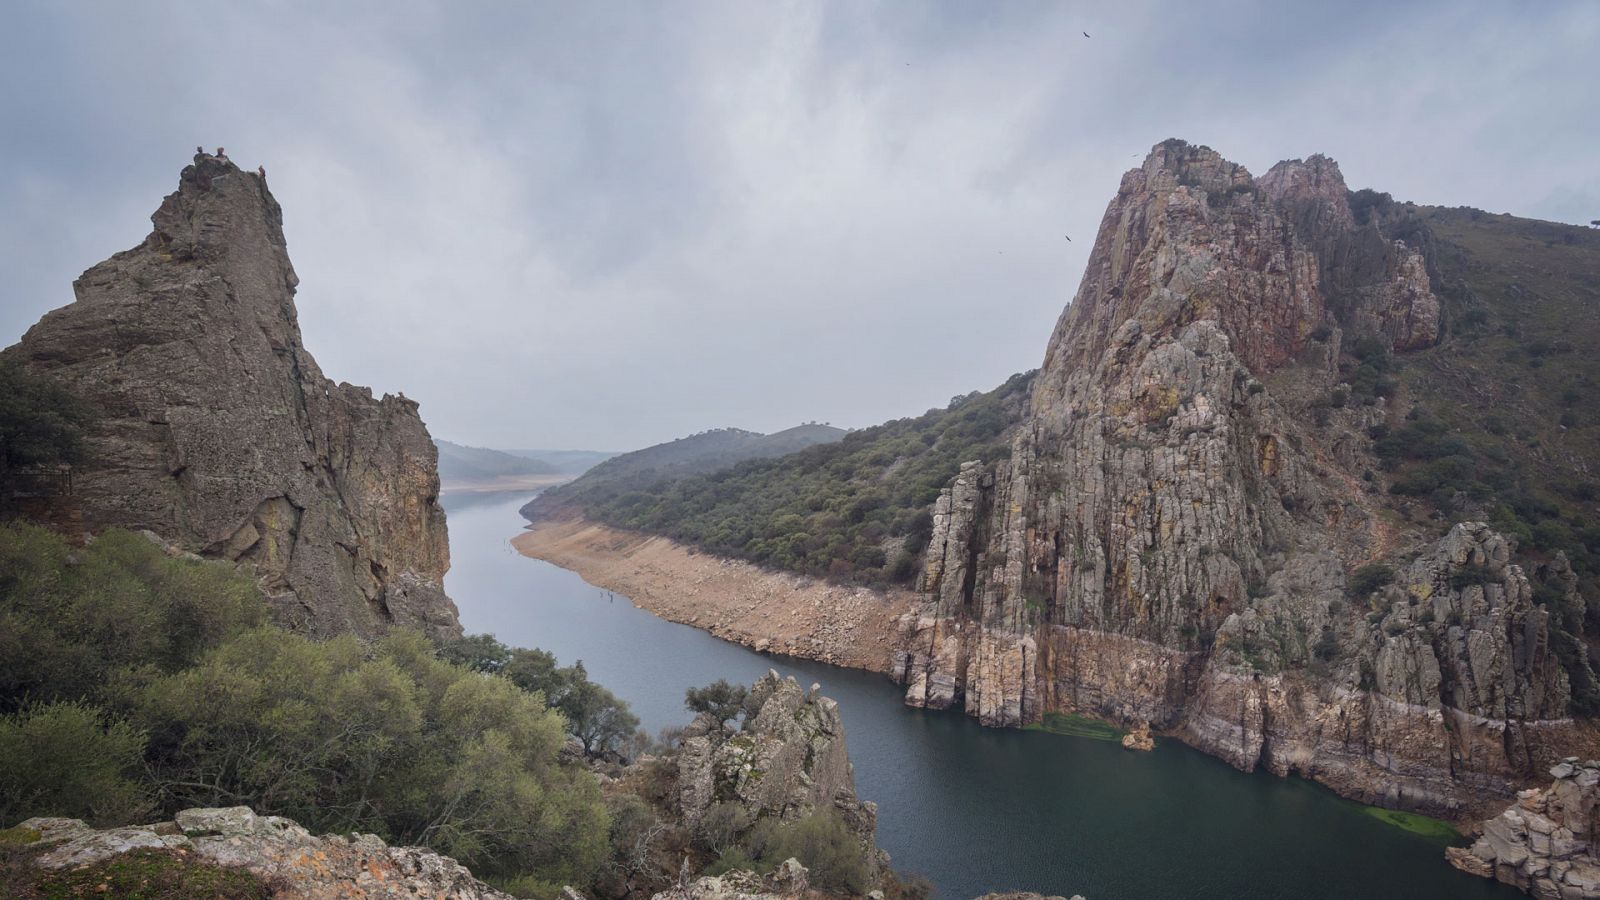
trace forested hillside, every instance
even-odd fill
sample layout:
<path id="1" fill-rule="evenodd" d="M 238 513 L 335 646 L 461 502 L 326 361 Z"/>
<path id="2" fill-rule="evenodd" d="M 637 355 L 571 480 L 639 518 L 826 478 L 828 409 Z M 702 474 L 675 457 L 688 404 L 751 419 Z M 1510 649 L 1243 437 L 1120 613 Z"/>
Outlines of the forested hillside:
<path id="1" fill-rule="evenodd" d="M 524 515 L 538 515 L 574 503 L 576 498 L 634 489 L 649 489 L 666 480 L 724 469 L 748 460 L 783 456 L 814 445 L 830 443 L 844 437 L 846 430 L 823 424 L 809 423 L 769 434 L 732 428 L 715 429 L 612 457 L 596 465 L 571 484 L 547 491 L 524 508 Z"/>
<path id="2" fill-rule="evenodd" d="M 946 408 L 850 433 L 840 440 L 776 458 L 752 461 L 715 472 L 650 482 L 575 482 L 558 493 L 559 500 L 606 524 L 666 535 L 708 551 L 798 573 L 872 585 L 910 585 L 932 529 L 931 505 L 965 460 L 994 460 L 1007 454 L 1009 435 L 1025 411 L 1031 375 L 1019 373 L 995 390 L 954 398 Z"/>

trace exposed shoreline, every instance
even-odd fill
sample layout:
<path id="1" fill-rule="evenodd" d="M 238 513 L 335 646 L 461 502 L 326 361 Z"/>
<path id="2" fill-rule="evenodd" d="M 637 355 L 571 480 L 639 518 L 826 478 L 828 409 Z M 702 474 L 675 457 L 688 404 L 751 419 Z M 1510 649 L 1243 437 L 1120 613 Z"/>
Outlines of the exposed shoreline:
<path id="1" fill-rule="evenodd" d="M 916 609 L 916 594 L 902 590 L 885 593 L 866 588 L 841 586 L 700 553 L 666 538 L 623 531 L 578 518 L 536 521 L 511 542 L 520 553 L 574 571 L 591 584 L 623 595 L 660 618 L 704 629 L 717 637 L 755 649 L 885 674 L 890 672 L 900 617 Z"/>
<path id="2" fill-rule="evenodd" d="M 464 494 L 482 494 L 539 491 L 571 481 L 575 476 L 564 473 L 510 476 L 484 481 L 452 481 L 442 482 L 440 492 L 441 496 Z"/>

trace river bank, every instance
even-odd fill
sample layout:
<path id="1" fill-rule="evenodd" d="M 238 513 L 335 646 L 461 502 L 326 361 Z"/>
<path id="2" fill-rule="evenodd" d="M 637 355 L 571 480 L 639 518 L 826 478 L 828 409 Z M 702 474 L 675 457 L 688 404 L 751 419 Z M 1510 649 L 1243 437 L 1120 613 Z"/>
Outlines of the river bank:
<path id="1" fill-rule="evenodd" d="M 718 637 L 755 649 L 884 674 L 889 674 L 900 617 L 915 609 L 916 595 L 908 591 L 879 592 L 830 584 L 798 576 L 767 571 L 751 564 L 709 556 L 665 538 L 617 530 L 579 518 L 536 522 L 511 542 L 518 552 L 576 572 L 587 582 L 630 598 L 637 605 L 667 620 L 700 628 Z"/>

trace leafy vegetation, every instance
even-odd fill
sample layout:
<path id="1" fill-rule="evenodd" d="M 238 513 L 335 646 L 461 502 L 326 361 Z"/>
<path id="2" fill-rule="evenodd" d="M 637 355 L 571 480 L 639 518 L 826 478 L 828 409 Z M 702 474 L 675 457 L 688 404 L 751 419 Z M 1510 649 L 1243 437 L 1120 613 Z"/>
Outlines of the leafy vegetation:
<path id="1" fill-rule="evenodd" d="M 1024 415 L 1032 373 L 1014 376 L 996 390 L 954 398 L 947 408 L 853 432 L 836 442 L 811 447 L 780 458 L 751 461 L 719 471 L 643 484 L 573 483 L 561 497 L 605 524 L 665 535 L 714 553 L 813 576 L 879 586 L 911 584 L 932 529 L 931 505 L 966 460 L 991 462 L 1009 454 L 1009 434 Z"/>
<path id="2" fill-rule="evenodd" d="M 84 451 L 83 430 L 93 417 L 92 408 L 51 379 L 31 374 L 13 362 L 0 360 L 0 506 L 9 502 L 17 474 L 31 468 L 80 462 Z"/>
<path id="3" fill-rule="evenodd" d="M 1600 598 L 1600 482 L 1591 473 L 1600 470 L 1600 425 L 1583 401 L 1600 391 L 1600 355 L 1587 351 L 1600 345 L 1600 234 L 1578 227 L 1490 214 L 1470 209 L 1402 208 L 1374 194 L 1357 214 L 1385 216 L 1388 230 L 1430 249 L 1430 266 L 1445 306 L 1446 336 L 1438 346 L 1379 364 L 1379 377 L 1393 382 L 1397 408 L 1410 410 L 1402 420 L 1373 429 L 1374 446 L 1398 507 L 1418 520 L 1443 524 L 1486 517 L 1493 527 L 1517 541 L 1519 560 L 1531 574 L 1562 552 L 1578 575 L 1583 595 Z M 1555 608 L 1553 642 L 1572 676 L 1575 711 L 1600 712 L 1600 690 L 1582 659 L 1600 660 L 1583 635 L 1600 633 L 1600 606 L 1585 609 Z M 1538 591 L 1539 603 L 1566 604 L 1565 591 Z M 1354 366 L 1383 355 L 1369 352 L 1346 362 L 1347 379 Z"/>
<path id="4" fill-rule="evenodd" d="M 808 869 L 810 882 L 815 887 L 834 893 L 861 896 L 871 889 L 871 869 L 861 844 L 834 810 L 822 809 L 794 822 L 765 817 L 754 823 L 738 842 L 721 850 L 717 860 L 705 870 L 707 874 L 719 874 L 738 869 L 769 873 L 785 860 L 795 858 Z"/>
<path id="5" fill-rule="evenodd" d="M 263 603 L 250 579 L 224 564 L 172 559 L 144 537 L 112 530 L 80 549 L 33 525 L 12 524 L 0 530 L 0 755 L 0 814 L 12 821 L 34 815 L 70 815 L 108 825 L 195 805 L 250 805 L 260 813 L 289 815 L 315 831 L 368 831 L 398 843 L 423 844 L 456 857 L 486 876 L 541 886 L 588 882 L 610 856 L 609 824 L 596 781 L 585 771 L 559 762 L 566 731 L 584 728 L 547 703 L 546 691 L 611 723 L 586 736 L 596 747 L 614 739 L 609 728 L 633 732 L 626 706 L 583 676 L 581 666 L 563 669 L 546 653 L 509 649 L 482 635 L 440 654 L 421 634 L 401 631 L 371 645 L 346 637 L 319 642 L 266 625 Z"/>

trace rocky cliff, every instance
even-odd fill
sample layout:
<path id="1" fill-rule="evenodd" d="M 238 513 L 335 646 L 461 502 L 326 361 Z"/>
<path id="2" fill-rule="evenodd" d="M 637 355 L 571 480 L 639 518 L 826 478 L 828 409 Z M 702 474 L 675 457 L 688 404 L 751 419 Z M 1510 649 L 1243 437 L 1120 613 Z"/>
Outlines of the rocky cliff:
<path id="1" fill-rule="evenodd" d="M 1550 616 L 1504 538 L 1481 523 L 1423 527 L 1392 514 L 1369 434 L 1406 409 L 1382 395 L 1353 403 L 1340 364 L 1353 341 L 1403 355 L 1439 341 L 1444 317 L 1422 247 L 1409 245 L 1375 216 L 1359 225 L 1337 165 L 1322 156 L 1280 163 L 1259 179 L 1210 150 L 1174 140 L 1159 145 L 1124 180 L 1105 214 L 1081 287 L 1054 330 L 1009 460 L 990 466 L 969 463 L 938 500 L 921 586 L 925 608 L 904 622 L 905 644 L 893 664 L 911 706 L 962 707 L 989 725 L 1024 725 L 1048 711 L 1078 711 L 1164 730 L 1241 767 L 1307 774 L 1361 800 L 1448 814 L 1502 795 L 1574 739 L 1568 672 L 1552 650 Z M 1353 577 L 1364 565 L 1386 577 Z"/>
<path id="2" fill-rule="evenodd" d="M 144 242 L 89 269 L 74 283 L 76 302 L 48 314 L 4 355 L 59 380 L 97 408 L 101 417 L 87 438 L 88 462 L 75 472 L 70 493 L 49 499 L 36 514 L 70 529 L 94 531 L 112 526 L 151 530 L 190 551 L 253 566 L 282 621 L 314 633 L 373 635 L 392 625 L 416 626 L 436 635 L 460 633 L 455 607 L 441 590 L 448 549 L 433 445 L 413 401 L 325 379 L 302 342 L 293 299 L 298 280 L 287 256 L 281 211 L 262 177 L 219 157 L 198 154 L 153 216 L 154 229 Z"/>
<path id="3" fill-rule="evenodd" d="M 834 811 L 861 843 L 866 854 L 875 859 L 876 805 L 857 798 L 837 702 L 821 695 L 818 686 L 803 690 L 793 677 L 785 678 L 770 670 L 752 686 L 745 705 L 749 715 L 742 730 L 730 733 L 708 714 L 702 714 L 686 729 L 677 759 L 680 808 L 686 825 L 694 829 L 713 805 L 732 802 L 742 809 L 751 823 L 765 817 L 791 822 L 820 811 Z"/>
<path id="4" fill-rule="evenodd" d="M 1482 834 L 1470 848 L 1449 847 L 1447 857 L 1458 869 L 1519 887 L 1543 899 L 1590 900 L 1600 897 L 1600 842 L 1600 762 L 1582 762 L 1571 756 L 1550 769 L 1554 780 L 1546 789 L 1535 788 L 1520 792 L 1516 803 L 1482 825 Z"/>

